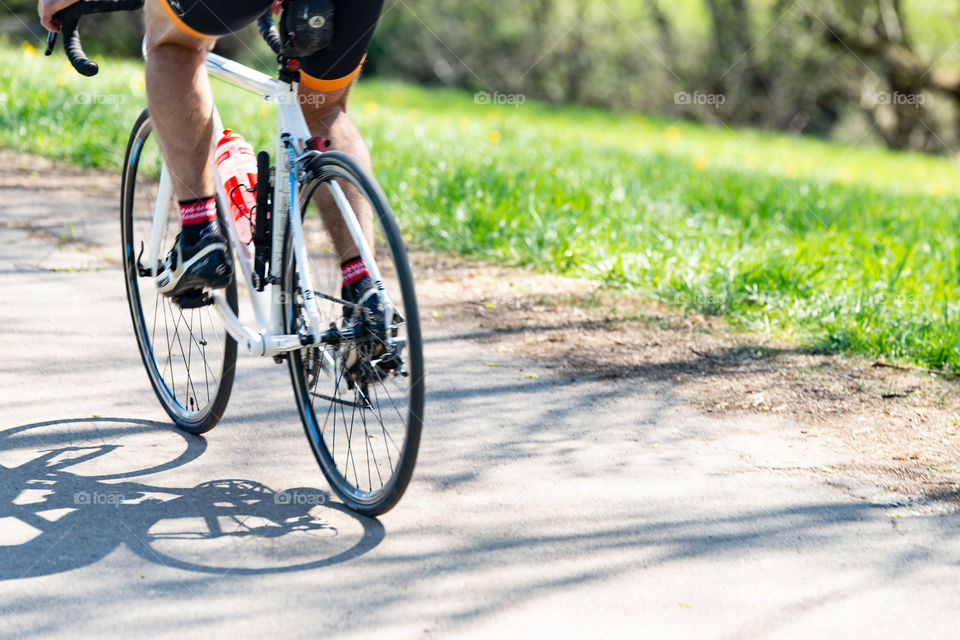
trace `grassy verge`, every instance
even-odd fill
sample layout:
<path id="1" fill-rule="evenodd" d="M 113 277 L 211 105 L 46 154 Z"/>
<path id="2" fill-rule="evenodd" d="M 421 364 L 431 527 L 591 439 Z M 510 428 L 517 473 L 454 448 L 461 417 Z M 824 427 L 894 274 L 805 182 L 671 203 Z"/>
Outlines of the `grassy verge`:
<path id="1" fill-rule="evenodd" d="M 835 145 L 753 131 L 714 129 L 641 117 L 527 103 L 519 106 L 476 104 L 472 96 L 371 80 L 357 87 L 351 111 L 372 145 L 377 174 L 394 203 L 403 228 L 419 243 L 463 254 L 591 278 L 615 287 L 636 287 L 670 304 L 726 316 L 733 325 L 765 331 L 818 348 L 886 356 L 934 367 L 959 368 L 960 212 L 960 171 L 953 160 Z M 61 59 L 0 45 L 0 144 L 86 165 L 116 168 L 120 165 L 128 127 L 144 104 L 141 65 L 127 61 L 105 60 L 99 77 L 80 79 Z M 263 148 L 272 132 L 272 106 L 237 90 L 214 86 L 225 122 Z"/>

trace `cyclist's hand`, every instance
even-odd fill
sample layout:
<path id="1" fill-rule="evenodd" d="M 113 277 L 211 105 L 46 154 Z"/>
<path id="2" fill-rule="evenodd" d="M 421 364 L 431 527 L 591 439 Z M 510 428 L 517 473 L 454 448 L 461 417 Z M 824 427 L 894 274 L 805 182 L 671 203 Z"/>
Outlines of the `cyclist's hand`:
<path id="1" fill-rule="evenodd" d="M 47 30 L 57 32 L 61 31 L 61 25 L 53 17 L 55 13 L 79 1 L 80 0 L 38 0 L 38 11 L 42 24 Z"/>
<path id="2" fill-rule="evenodd" d="M 271 14 L 274 16 L 279 16 L 282 11 L 282 4 L 281 0 L 275 0 L 271 8 Z"/>

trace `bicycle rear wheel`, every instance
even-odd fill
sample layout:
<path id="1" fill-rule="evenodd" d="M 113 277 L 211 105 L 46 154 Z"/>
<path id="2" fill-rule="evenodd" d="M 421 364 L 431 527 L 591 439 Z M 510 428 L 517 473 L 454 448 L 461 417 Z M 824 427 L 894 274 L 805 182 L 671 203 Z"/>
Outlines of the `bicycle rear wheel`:
<path id="1" fill-rule="evenodd" d="M 123 260 L 127 297 L 138 347 L 152 386 L 163 408 L 178 427 L 189 433 L 200 434 L 212 429 L 222 416 L 230 396 L 234 375 L 237 351 L 236 343 L 227 333 L 220 318 L 209 305 L 194 309 L 183 309 L 157 291 L 145 247 L 149 246 L 158 192 L 158 181 L 163 161 L 154 137 L 148 113 L 144 110 L 133 127 L 126 150 L 121 189 L 121 217 Z M 175 197 L 170 195 L 167 223 L 160 246 L 161 251 L 168 251 L 180 226 Z M 235 313 L 237 309 L 237 289 L 235 277 L 225 290 L 225 296 Z M 221 225 L 225 224 L 223 214 L 219 212 Z"/>
<path id="2" fill-rule="evenodd" d="M 304 185 L 301 194 L 305 243 L 316 290 L 339 299 L 341 276 L 338 258 L 316 212 L 315 193 L 333 182 L 362 196 L 374 210 L 374 249 L 385 287 L 398 314 L 394 318 L 392 334 L 406 344 L 400 352 L 401 365 L 396 359 L 374 357 L 360 345 L 343 342 L 339 346 L 311 347 L 290 353 L 289 366 L 298 407 L 307 436 L 319 464 L 335 493 L 353 510 L 368 515 L 380 515 L 395 506 L 410 482 L 416 460 L 423 420 L 424 382 L 421 333 L 413 280 L 404 245 L 387 200 L 371 175 L 351 157 L 339 152 L 326 152 L 313 162 L 316 177 Z M 285 329 L 295 334 L 304 317 L 304 300 L 298 287 L 297 267 L 289 228 L 284 241 L 283 289 L 285 297 Z M 344 314 L 344 304 L 318 296 L 314 297 L 323 323 L 340 325 Z M 363 361 L 361 374 L 351 377 L 344 366 L 347 353 L 353 348 Z"/>

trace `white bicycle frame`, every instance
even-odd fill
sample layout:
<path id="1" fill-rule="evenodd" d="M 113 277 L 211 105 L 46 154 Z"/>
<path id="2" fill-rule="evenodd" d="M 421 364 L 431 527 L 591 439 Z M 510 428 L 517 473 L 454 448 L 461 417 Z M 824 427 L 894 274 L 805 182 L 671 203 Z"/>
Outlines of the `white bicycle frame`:
<path id="1" fill-rule="evenodd" d="M 246 284 L 257 323 L 256 331 L 244 325 L 230 307 L 221 291 L 212 292 L 213 304 L 223 320 L 227 331 L 248 355 L 271 356 L 319 343 L 323 328 L 316 302 L 303 233 L 297 170 L 304 153 L 310 153 L 305 144 L 311 136 L 301 109 L 296 84 L 287 83 L 208 51 L 206 62 L 208 73 L 258 94 L 264 99 L 277 101 L 277 131 L 275 155 L 276 167 L 271 226 L 270 268 L 272 276 L 261 292 L 252 281 L 253 259 L 249 245 L 240 242 L 232 220 L 227 220 L 227 233 L 240 267 L 234 274 Z M 281 279 L 284 229 L 289 225 L 306 316 L 304 334 L 286 334 L 283 325 L 283 297 Z M 354 212 L 341 188 L 333 179 L 326 182 L 355 244 L 378 290 L 388 303 L 380 272 Z M 171 178 L 165 163 L 161 172 L 149 248 L 149 265 L 157 265 L 173 192 Z M 222 208 L 230 203 L 219 174 L 216 179 L 217 197 Z M 210 144 L 215 145 L 224 127 L 214 106 L 213 118 L 214 138 Z"/>

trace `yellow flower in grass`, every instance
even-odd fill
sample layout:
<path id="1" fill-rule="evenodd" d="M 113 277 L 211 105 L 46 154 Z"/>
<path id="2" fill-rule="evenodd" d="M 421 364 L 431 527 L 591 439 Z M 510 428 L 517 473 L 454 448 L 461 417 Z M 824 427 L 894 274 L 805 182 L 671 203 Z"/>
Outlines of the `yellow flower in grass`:
<path id="1" fill-rule="evenodd" d="M 29 57 L 33 57 L 37 54 L 37 49 L 25 40 L 22 44 L 22 49 Z"/>
<path id="2" fill-rule="evenodd" d="M 950 190 L 950 184 L 941 177 L 937 177 L 929 186 L 928 192 L 933 195 L 942 195 L 948 193 Z"/>
<path id="3" fill-rule="evenodd" d="M 693 160 L 693 167 L 697 170 L 704 170 L 707 166 L 707 162 L 703 157 L 699 157 Z"/>
<path id="4" fill-rule="evenodd" d="M 364 103 L 364 111 L 371 113 L 376 113 L 379 111 L 379 107 L 378 103 L 372 100 L 369 100 Z"/>
<path id="5" fill-rule="evenodd" d="M 491 130 L 487 133 L 487 137 L 490 142 L 495 143 L 499 142 L 502 138 L 501 133 L 497 130 Z"/>
<path id="6" fill-rule="evenodd" d="M 665 136 L 668 142 L 675 142 L 679 140 L 682 136 L 680 130 L 675 126 L 669 126 L 665 131 Z"/>
<path id="7" fill-rule="evenodd" d="M 841 186 L 856 182 L 859 178 L 859 174 L 857 170 L 849 167 L 845 167 L 834 173 L 833 182 Z"/>

